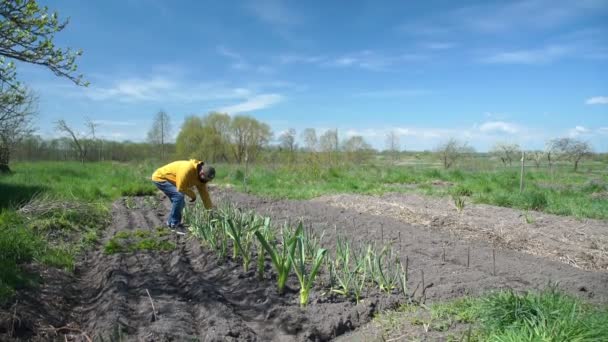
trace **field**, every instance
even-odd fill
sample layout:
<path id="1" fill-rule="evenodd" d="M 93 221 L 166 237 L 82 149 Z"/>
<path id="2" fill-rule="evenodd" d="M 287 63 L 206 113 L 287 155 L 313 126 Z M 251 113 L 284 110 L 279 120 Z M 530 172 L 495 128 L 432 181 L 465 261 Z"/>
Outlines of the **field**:
<path id="1" fill-rule="evenodd" d="M 605 166 L 594 165 L 583 172 L 532 170 L 526 176 L 526 192 L 520 195 L 516 170 L 467 170 L 445 171 L 434 168 L 387 165 L 356 168 L 346 166 L 324 167 L 313 170 L 296 166 L 253 166 L 246 176 L 242 167 L 221 166 L 211 196 L 225 213 L 238 208 L 269 219 L 277 233 L 285 225 L 293 230 L 301 221 L 309 238 L 328 250 L 306 306 L 301 308 L 301 284 L 293 272 L 289 275 L 283 295 L 277 292 L 277 273 L 268 254 L 262 260 L 263 279 L 259 279 L 258 256 L 262 250 L 255 240 L 249 270 L 244 270 L 245 255 L 227 235 L 213 241 L 208 235 L 210 225 L 199 222 L 205 214 L 196 206 L 187 207 L 191 233 L 185 238 L 162 228 L 170 203 L 144 179 L 153 171 L 153 165 L 97 163 L 85 164 L 26 163 L 15 166 L 15 174 L 0 178 L 2 211 L 3 303 L 0 312 L 0 337 L 4 340 L 170 340 L 233 341 L 348 340 L 522 340 L 522 336 L 548 336 L 555 341 L 576 337 L 583 341 L 596 341 L 608 336 L 608 241 L 606 236 L 608 212 Z M 378 256 L 386 246 L 392 254 L 379 262 L 386 275 L 395 276 L 390 284 L 364 274 L 359 294 L 352 285 L 345 294 L 336 261 L 344 260 L 344 241 L 350 244 L 353 262 L 371 245 Z M 515 312 L 530 313 L 526 324 L 509 318 Z M 364 267 L 352 273 L 357 278 L 369 271 Z"/>

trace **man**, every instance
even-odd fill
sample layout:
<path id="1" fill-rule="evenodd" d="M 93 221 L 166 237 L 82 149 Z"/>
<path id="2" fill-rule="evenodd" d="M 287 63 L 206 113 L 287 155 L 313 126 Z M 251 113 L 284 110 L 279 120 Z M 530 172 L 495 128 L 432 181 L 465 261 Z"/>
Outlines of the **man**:
<path id="1" fill-rule="evenodd" d="M 182 222 L 182 212 L 185 205 L 184 195 L 188 196 L 193 203 L 196 199 L 196 195 L 191 188 L 196 187 L 204 204 L 205 208 L 210 209 L 213 207 L 207 188 L 207 183 L 215 178 L 215 169 L 197 160 L 192 159 L 187 161 L 176 161 L 168 164 L 156 170 L 152 176 L 152 180 L 159 189 L 165 193 L 172 203 L 172 208 L 167 223 L 169 228 L 181 234 L 185 234 Z"/>

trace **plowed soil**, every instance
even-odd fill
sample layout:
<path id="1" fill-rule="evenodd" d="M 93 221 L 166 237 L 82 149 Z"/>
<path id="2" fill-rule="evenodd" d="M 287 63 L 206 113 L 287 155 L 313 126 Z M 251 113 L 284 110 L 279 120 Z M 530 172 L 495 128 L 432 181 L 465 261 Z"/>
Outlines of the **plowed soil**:
<path id="1" fill-rule="evenodd" d="M 169 202 L 160 196 L 153 199 L 147 198 L 123 199 L 114 203 L 112 212 L 113 220 L 97 249 L 86 253 L 73 276 L 56 270 L 44 270 L 40 289 L 19 292 L 16 302 L 0 311 L 0 340 L 77 340 L 176 341 L 189 340 L 212 341 L 280 341 L 330 340 L 356 329 L 369 322 L 376 312 L 397 306 L 401 298 L 373 292 L 368 293 L 364 301 L 358 304 L 336 297 L 323 295 L 323 287 L 312 292 L 310 305 L 305 309 L 299 308 L 296 278 L 291 278 L 286 295 L 276 295 L 274 279 L 259 280 L 253 272 L 244 272 L 240 263 L 230 260 L 220 263 L 215 255 L 201 246 L 195 239 L 172 234 L 161 237 L 176 245 L 173 251 L 140 251 L 106 255 L 103 250 L 104 243 L 121 231 L 154 230 L 163 223 Z M 423 273 L 428 301 L 443 300 L 505 287 L 520 290 L 541 289 L 551 282 L 558 282 L 561 289 L 595 303 L 608 303 L 608 273 L 580 269 L 548 257 L 527 253 L 487 240 L 462 237 L 449 231 L 450 221 L 440 228 L 408 222 L 392 215 L 368 211 L 337 198 L 308 201 L 272 200 L 216 188 L 211 191 L 215 202 L 228 201 L 240 207 L 271 216 L 276 224 L 303 219 L 307 225 L 324 234 L 324 246 L 333 246 L 337 235 L 347 236 L 357 245 L 375 241 L 379 244 L 393 244 L 402 259 L 408 258 L 410 269 L 409 288 L 417 290 L 419 299 Z M 268 274 L 273 274 L 268 263 Z"/>

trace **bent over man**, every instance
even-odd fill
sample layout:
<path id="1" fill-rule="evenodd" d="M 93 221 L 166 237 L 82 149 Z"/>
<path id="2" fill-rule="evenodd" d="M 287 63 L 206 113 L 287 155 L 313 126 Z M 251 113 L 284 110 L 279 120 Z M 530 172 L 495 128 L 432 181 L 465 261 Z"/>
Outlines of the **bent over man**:
<path id="1" fill-rule="evenodd" d="M 159 168 L 152 174 L 152 180 L 157 187 L 171 200 L 172 208 L 168 219 L 166 223 L 170 229 L 183 233 L 182 212 L 185 205 L 184 195 L 188 196 L 191 202 L 196 201 L 196 195 L 191 188 L 196 187 L 204 204 L 205 208 L 210 209 L 213 207 L 207 188 L 206 184 L 212 180 L 215 176 L 215 169 L 195 159 L 190 160 L 176 161 Z"/>

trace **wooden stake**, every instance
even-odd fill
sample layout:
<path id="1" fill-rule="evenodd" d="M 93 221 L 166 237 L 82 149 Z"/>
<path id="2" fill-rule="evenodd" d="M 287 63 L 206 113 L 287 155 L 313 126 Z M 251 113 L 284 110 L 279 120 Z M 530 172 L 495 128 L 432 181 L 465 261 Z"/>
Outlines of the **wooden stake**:
<path id="1" fill-rule="evenodd" d="M 445 262 L 446 257 L 445 250 L 445 246 L 443 246 L 442 249 L 442 262 Z"/>
<path id="2" fill-rule="evenodd" d="M 470 247 L 467 247 L 467 260 L 466 267 L 469 268 L 470 264 Z"/>
<path id="3" fill-rule="evenodd" d="M 381 222 L 381 242 L 383 246 L 384 244 L 384 236 L 383 225 Z"/>
<path id="4" fill-rule="evenodd" d="M 520 193 L 524 192 L 523 191 L 524 183 L 524 169 L 525 157 L 525 153 L 526 152 L 522 151 L 521 163 L 520 182 Z"/>
<path id="5" fill-rule="evenodd" d="M 424 272 L 421 268 L 421 274 L 422 284 L 422 288 L 424 294 L 425 285 L 424 274 Z"/>
<path id="6" fill-rule="evenodd" d="M 493 274 L 495 277 L 496 273 L 496 265 L 495 261 L 496 261 L 495 253 L 495 249 L 492 250 L 493 267 Z"/>

